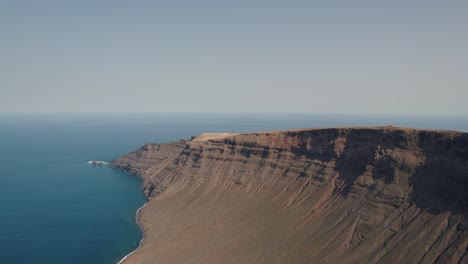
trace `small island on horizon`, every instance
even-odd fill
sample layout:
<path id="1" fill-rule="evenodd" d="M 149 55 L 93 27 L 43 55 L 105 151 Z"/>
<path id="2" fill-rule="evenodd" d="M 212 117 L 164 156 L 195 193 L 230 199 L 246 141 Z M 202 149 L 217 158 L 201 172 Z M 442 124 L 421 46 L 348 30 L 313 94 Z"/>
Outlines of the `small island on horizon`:
<path id="1" fill-rule="evenodd" d="M 121 263 L 350 263 L 468 263 L 468 133 L 453 131 L 427 130 L 386 126 L 382 127 L 349 127 L 306 129 L 244 133 L 205 133 L 191 139 L 161 144 L 148 144 L 113 161 L 111 165 L 138 176 L 143 180 L 142 189 L 149 202 L 138 212 L 137 218 L 144 233 L 144 240 L 138 249 L 124 259 Z"/>

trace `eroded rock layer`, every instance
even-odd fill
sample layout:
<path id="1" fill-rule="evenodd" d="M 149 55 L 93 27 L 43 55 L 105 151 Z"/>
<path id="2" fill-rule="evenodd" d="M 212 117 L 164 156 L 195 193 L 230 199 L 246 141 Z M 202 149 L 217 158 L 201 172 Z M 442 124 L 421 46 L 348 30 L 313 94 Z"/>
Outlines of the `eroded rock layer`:
<path id="1" fill-rule="evenodd" d="M 182 141 L 166 144 L 149 144 L 114 161 L 113 165 L 143 178 L 144 191 L 150 201 L 140 215 L 145 234 L 145 241 L 140 249 L 128 259 L 128 263 L 468 263 L 468 134 L 448 131 L 429 131 L 390 127 L 369 128 L 339 128 L 236 134 L 204 134 L 189 141 Z"/>

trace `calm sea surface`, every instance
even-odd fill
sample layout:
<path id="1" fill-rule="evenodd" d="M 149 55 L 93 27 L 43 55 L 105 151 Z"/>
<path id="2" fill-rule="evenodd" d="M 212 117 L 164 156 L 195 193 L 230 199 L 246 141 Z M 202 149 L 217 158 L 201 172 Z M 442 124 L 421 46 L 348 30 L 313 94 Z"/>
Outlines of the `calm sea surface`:
<path id="1" fill-rule="evenodd" d="M 140 191 L 140 180 L 114 169 L 86 164 L 90 159 L 109 161 L 148 142 L 167 142 L 189 137 L 204 132 L 244 132 L 313 127 L 372 125 L 388 125 L 391 119 L 394 125 L 422 128 L 445 129 L 468 131 L 468 117 L 409 117 L 285 114 L 5 114 L 0 114 L 0 248 L 1 263 L 70 263 L 104 264 L 117 262 L 125 255 L 137 247 L 142 235 L 134 219 L 135 211 L 144 204 L 144 199 Z"/>

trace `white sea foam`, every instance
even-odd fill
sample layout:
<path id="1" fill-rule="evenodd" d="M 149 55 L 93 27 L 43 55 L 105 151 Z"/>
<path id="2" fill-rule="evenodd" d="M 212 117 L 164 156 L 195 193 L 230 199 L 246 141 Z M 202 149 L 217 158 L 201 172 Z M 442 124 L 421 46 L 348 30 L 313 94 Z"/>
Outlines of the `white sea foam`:
<path id="1" fill-rule="evenodd" d="M 142 239 L 140 240 L 139 245 L 136 249 L 128 254 L 120 260 L 117 264 L 122 264 L 127 258 L 138 250 L 141 246 L 143 242 L 145 237 L 144 238 L 144 233 L 143 228 L 139 220 L 139 214 L 142 209 L 147 205 L 147 202 L 145 202 L 145 204 L 137 210 L 135 217 L 135 219 L 139 227 L 143 233 Z"/>
<path id="2" fill-rule="evenodd" d="M 104 161 L 100 161 L 92 160 L 93 161 L 89 161 L 88 164 L 99 165 L 108 165 L 108 163 Z"/>

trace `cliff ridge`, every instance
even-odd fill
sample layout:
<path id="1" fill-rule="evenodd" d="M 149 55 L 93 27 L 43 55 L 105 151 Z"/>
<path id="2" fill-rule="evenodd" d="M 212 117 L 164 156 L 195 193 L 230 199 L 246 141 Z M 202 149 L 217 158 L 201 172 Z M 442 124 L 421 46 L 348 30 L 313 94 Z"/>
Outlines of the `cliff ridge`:
<path id="1" fill-rule="evenodd" d="M 359 127 L 312 129 L 234 134 L 222 133 L 203 134 L 193 139 L 164 144 L 149 144 L 116 160 L 112 164 L 142 178 L 144 192 L 150 201 L 143 211 L 141 217 L 147 238 L 141 248 L 128 259 L 128 263 L 154 263 L 155 258 L 163 263 L 242 263 L 468 263 L 468 134 L 463 132 L 421 130 L 393 127 Z"/>

